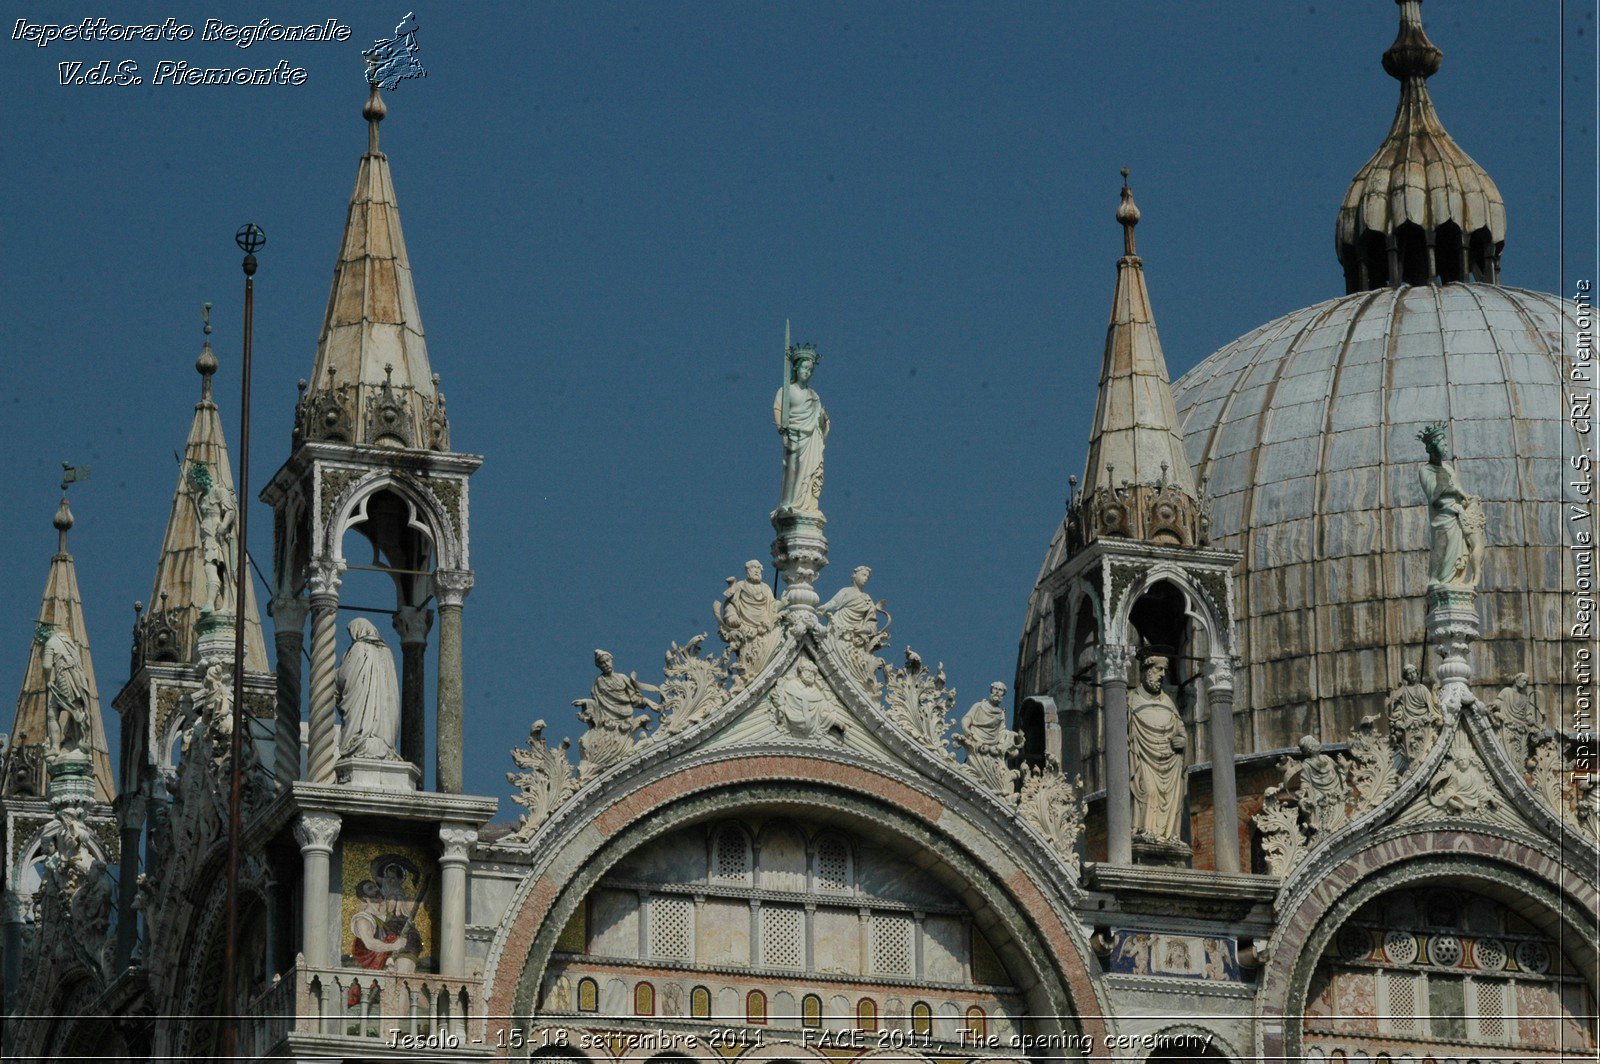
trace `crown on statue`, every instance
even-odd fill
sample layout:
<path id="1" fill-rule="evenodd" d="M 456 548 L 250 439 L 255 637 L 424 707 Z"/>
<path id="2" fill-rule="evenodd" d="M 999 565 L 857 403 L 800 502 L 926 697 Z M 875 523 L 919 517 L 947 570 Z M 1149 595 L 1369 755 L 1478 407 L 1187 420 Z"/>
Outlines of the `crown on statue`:
<path id="1" fill-rule="evenodd" d="M 815 347 L 809 343 L 797 345 L 791 345 L 787 350 L 787 356 L 791 365 L 797 365 L 800 361 L 809 360 L 814 365 L 820 361 L 820 357 Z"/>
<path id="2" fill-rule="evenodd" d="M 1446 437 L 1446 427 L 1440 423 L 1434 423 L 1428 425 L 1418 432 L 1416 438 L 1427 446 L 1434 447 L 1442 445 Z"/>

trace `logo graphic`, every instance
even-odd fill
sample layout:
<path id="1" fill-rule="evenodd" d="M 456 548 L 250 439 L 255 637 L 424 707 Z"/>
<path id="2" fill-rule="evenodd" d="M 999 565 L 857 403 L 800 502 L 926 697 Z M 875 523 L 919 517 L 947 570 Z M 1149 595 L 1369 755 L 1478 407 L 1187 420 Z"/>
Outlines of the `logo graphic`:
<path id="1" fill-rule="evenodd" d="M 416 38 L 417 24 L 414 13 L 407 13 L 395 29 L 393 38 L 377 40 L 373 46 L 362 53 L 368 64 L 368 80 L 371 85 L 393 91 L 402 79 L 426 77 L 427 73 L 417 58 L 418 46 Z"/>

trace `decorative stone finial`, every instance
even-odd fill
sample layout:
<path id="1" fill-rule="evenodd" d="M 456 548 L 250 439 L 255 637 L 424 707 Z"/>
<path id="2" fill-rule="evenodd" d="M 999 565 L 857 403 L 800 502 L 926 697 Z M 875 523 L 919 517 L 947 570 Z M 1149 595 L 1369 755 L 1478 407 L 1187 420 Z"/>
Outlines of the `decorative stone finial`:
<path id="1" fill-rule="evenodd" d="M 64 494 L 53 518 L 53 526 L 64 535 L 74 524 L 74 518 L 71 512 Z"/>
<path id="2" fill-rule="evenodd" d="M 209 339 L 212 329 L 209 318 L 212 304 L 208 302 L 203 304 L 203 343 L 202 350 L 195 363 L 195 368 L 202 378 L 202 400 L 209 400 L 211 396 L 212 377 L 218 368 L 219 364 L 215 356 Z"/>
<path id="3" fill-rule="evenodd" d="M 1401 9 L 1399 30 L 1395 41 L 1382 56 L 1383 68 L 1397 80 L 1404 81 L 1409 78 L 1428 78 L 1439 70 L 1442 63 L 1442 52 L 1427 38 L 1420 16 L 1420 0 L 1395 0 Z"/>
<path id="4" fill-rule="evenodd" d="M 369 96 L 361 112 L 369 125 L 369 139 L 368 154 L 377 154 L 379 150 L 379 124 L 387 114 L 387 107 L 381 97 L 378 84 L 371 84 Z"/>
<path id="5" fill-rule="evenodd" d="M 1124 228 L 1125 256 L 1136 256 L 1133 228 L 1140 222 L 1141 214 L 1133 199 L 1131 188 L 1128 183 L 1129 169 L 1125 167 L 1120 171 L 1123 179 L 1120 201 L 1115 214 L 1116 219 Z"/>

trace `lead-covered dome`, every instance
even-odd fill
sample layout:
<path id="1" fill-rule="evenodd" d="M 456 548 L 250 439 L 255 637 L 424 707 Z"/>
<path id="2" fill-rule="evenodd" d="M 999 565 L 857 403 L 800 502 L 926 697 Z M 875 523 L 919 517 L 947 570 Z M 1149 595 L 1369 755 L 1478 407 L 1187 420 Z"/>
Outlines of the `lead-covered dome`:
<path id="1" fill-rule="evenodd" d="M 1562 378 L 1563 337 L 1578 333 L 1574 313 L 1554 296 L 1492 285 L 1453 284 L 1387 289 L 1345 296 L 1281 317 L 1220 349 L 1173 386 L 1187 453 L 1209 496 L 1213 544 L 1245 554 L 1237 579 L 1239 652 L 1245 664 L 1236 703 L 1249 719 L 1241 722 L 1240 753 L 1289 747 L 1304 733 L 1345 736 L 1363 716 L 1380 712 L 1406 661 L 1425 665 L 1423 618 L 1429 542 L 1426 505 L 1416 473 L 1427 457 L 1415 434 L 1428 422 L 1446 422 L 1455 465 L 1467 487 L 1482 496 L 1490 541 L 1479 599 L 1484 634 L 1476 649 L 1476 690 L 1488 698 L 1522 671 L 1532 678 L 1548 721 L 1559 725 L 1573 693 L 1562 663 L 1566 459 L 1582 448 L 1566 417 Z"/>

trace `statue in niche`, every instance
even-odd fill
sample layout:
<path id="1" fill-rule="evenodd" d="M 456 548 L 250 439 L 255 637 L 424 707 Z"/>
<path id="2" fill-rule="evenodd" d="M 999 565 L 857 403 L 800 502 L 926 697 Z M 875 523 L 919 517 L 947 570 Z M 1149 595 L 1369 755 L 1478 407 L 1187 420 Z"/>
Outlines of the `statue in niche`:
<path id="1" fill-rule="evenodd" d="M 77 644 L 50 624 L 40 624 L 35 632 L 35 641 L 40 647 L 40 660 L 44 683 L 47 760 L 87 760 L 92 741 L 90 695 L 87 675 Z"/>
<path id="2" fill-rule="evenodd" d="M 781 636 L 779 625 L 779 609 L 772 590 L 763 580 L 763 565 L 757 560 L 746 561 L 744 581 L 729 576 L 721 601 L 713 603 L 713 612 L 717 622 L 719 635 L 738 657 L 739 686 L 743 686 L 766 665 Z"/>
<path id="3" fill-rule="evenodd" d="M 659 711 L 659 704 L 650 701 L 643 692 L 660 693 L 660 688 L 638 681 L 635 674 L 622 674 L 615 669 L 613 656 L 608 651 L 596 649 L 593 660 L 600 673 L 591 686 L 590 698 L 573 700 L 580 720 L 591 728 L 580 741 L 580 779 L 586 780 L 595 772 L 623 760 L 633 749 L 636 733 L 652 719 L 648 716 L 636 716 L 633 711 L 640 708 Z"/>
<path id="4" fill-rule="evenodd" d="M 203 462 L 194 462 L 187 473 L 188 493 L 195 512 L 200 538 L 200 547 L 206 580 L 205 597 L 201 605 L 202 616 L 233 613 L 236 568 L 235 532 L 238 518 L 237 506 L 231 494 L 216 482 L 208 465 Z"/>
<path id="5" fill-rule="evenodd" d="M 1540 714 L 1529 676 L 1525 673 L 1518 673 L 1514 678 L 1512 684 L 1501 689 L 1490 708 L 1490 714 L 1495 728 L 1500 734 L 1513 765 L 1520 769 L 1528 754 L 1528 740 L 1540 731 L 1542 723 Z"/>
<path id="6" fill-rule="evenodd" d="M 819 608 L 819 613 L 830 619 L 828 634 L 841 647 L 855 677 L 866 690 L 876 695 L 879 687 L 876 675 L 885 663 L 874 654 L 889 642 L 888 615 L 883 602 L 874 600 L 864 589 L 871 575 L 871 568 L 862 564 L 853 570 L 851 585 L 842 589 Z M 881 612 L 885 624 L 880 629 L 878 619 Z"/>
<path id="7" fill-rule="evenodd" d="M 802 738 L 815 738 L 831 732 L 842 736 L 844 724 L 834 707 L 828 692 L 819 682 L 819 671 L 815 663 L 803 657 L 796 667 L 796 673 L 781 681 L 769 697 L 775 719 L 780 728 L 794 736 Z"/>
<path id="8" fill-rule="evenodd" d="M 986 788 L 1005 798 L 1011 800 L 1020 771 L 1010 767 L 1009 763 L 1021 749 L 1022 738 L 1020 733 L 1006 728 L 1003 701 L 1007 689 L 1004 683 L 997 681 L 991 684 L 988 698 L 973 705 L 961 719 L 961 732 L 953 737 L 955 744 L 967 750 L 966 767 Z"/>
<path id="9" fill-rule="evenodd" d="M 1485 542 L 1486 520 L 1479 497 L 1465 490 L 1452 466 L 1446 461 L 1445 428 L 1439 423 L 1427 427 L 1418 434 L 1428 453 L 1428 463 L 1419 472 L 1421 484 L 1429 503 L 1432 534 L 1431 543 L 1430 586 L 1446 586 L 1470 590 L 1476 588 L 1481 577 Z"/>
<path id="10" fill-rule="evenodd" d="M 1388 710 L 1390 732 L 1409 761 L 1414 762 L 1424 756 L 1443 723 L 1443 716 L 1430 689 L 1420 681 L 1420 672 L 1416 665 L 1407 663 L 1402 670 L 1402 683 L 1389 695 Z"/>
<path id="11" fill-rule="evenodd" d="M 784 444 L 784 473 L 778 513 L 819 515 L 824 471 L 823 466 L 824 445 L 829 428 L 829 421 L 819 396 L 808 384 L 820 357 L 810 345 L 789 346 L 786 351 L 786 379 L 774 400 L 774 418 Z"/>
<path id="12" fill-rule="evenodd" d="M 1130 785 L 1133 800 L 1132 823 L 1134 838 L 1157 842 L 1181 841 L 1180 825 L 1183 815 L 1186 784 L 1184 752 L 1187 746 L 1186 727 L 1173 701 L 1161 685 L 1170 661 L 1164 655 L 1152 654 L 1142 662 L 1140 684 L 1129 696 L 1129 724 Z"/>
<path id="13" fill-rule="evenodd" d="M 383 760 L 399 760 L 395 747 L 400 728 L 400 702 L 398 681 L 392 653 L 373 623 L 363 617 L 350 621 L 347 629 L 352 641 L 340 666 L 337 677 L 338 702 L 344 718 L 342 756 Z"/>

